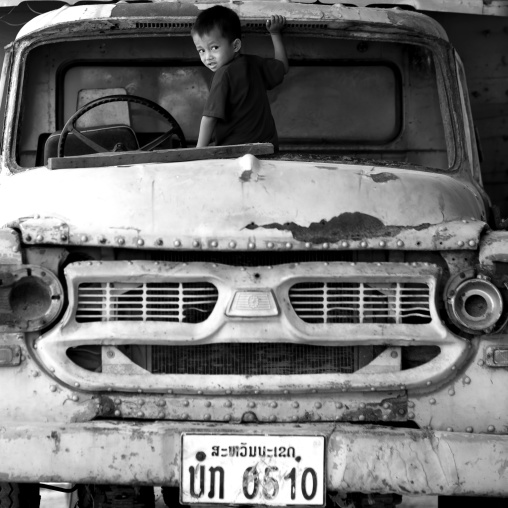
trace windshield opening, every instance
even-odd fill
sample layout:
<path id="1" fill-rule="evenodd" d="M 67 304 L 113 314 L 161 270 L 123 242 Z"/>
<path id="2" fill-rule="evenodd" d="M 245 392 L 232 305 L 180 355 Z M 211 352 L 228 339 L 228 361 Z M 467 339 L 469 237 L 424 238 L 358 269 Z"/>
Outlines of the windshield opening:
<path id="1" fill-rule="evenodd" d="M 278 130 L 281 152 L 297 155 L 310 154 L 353 159 L 389 161 L 444 170 L 449 168 L 447 141 L 441 111 L 435 65 L 431 51 L 423 46 L 401 43 L 317 37 L 288 37 L 286 42 L 290 59 L 290 70 L 283 83 L 269 93 L 272 111 Z M 41 45 L 29 53 L 23 95 L 20 127 L 17 146 L 17 163 L 23 167 L 45 165 L 49 156 L 56 156 L 59 132 L 74 113 L 92 100 L 111 95 L 140 96 L 167 110 L 181 127 L 189 147 L 195 146 L 203 109 L 213 74 L 200 63 L 190 36 L 79 40 Z M 149 106 L 120 101 L 99 106 L 86 113 L 75 124 L 95 139 L 106 140 L 102 145 L 108 150 L 132 150 L 141 147 L 169 130 L 170 124 Z M 271 56 L 268 38 L 258 35 L 245 35 L 242 48 L 248 53 Z M 182 147 L 181 141 L 172 137 L 154 148 L 158 150 Z M 76 149 L 67 140 L 66 155 L 93 153 L 93 148 Z"/>

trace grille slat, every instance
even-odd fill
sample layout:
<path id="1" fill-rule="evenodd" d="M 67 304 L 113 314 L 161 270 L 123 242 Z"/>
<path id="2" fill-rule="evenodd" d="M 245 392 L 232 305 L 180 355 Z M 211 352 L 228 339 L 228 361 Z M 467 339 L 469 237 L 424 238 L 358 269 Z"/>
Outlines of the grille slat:
<path id="1" fill-rule="evenodd" d="M 305 322 L 316 324 L 323 323 L 381 323 L 404 324 L 423 324 L 431 322 L 430 307 L 430 289 L 427 283 L 403 282 L 396 281 L 392 283 L 342 282 L 313 282 L 299 283 L 291 287 L 289 291 L 290 302 L 297 316 Z"/>
<path id="2" fill-rule="evenodd" d="M 218 298 L 218 290 L 213 284 L 206 282 L 152 283 L 148 282 L 132 283 L 98 282 L 88 282 L 78 285 L 78 299 L 76 313 L 76 322 L 119 321 L 165 321 L 187 323 L 199 323 L 205 321 L 210 315 L 214 308 Z"/>

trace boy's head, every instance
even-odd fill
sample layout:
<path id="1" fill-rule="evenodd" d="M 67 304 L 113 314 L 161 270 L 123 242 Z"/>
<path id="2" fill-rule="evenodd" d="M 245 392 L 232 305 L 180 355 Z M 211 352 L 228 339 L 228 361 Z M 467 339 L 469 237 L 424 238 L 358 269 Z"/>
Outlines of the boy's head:
<path id="1" fill-rule="evenodd" d="M 235 58 L 239 52 L 241 47 L 241 26 L 239 18 L 237 14 L 229 8 L 218 5 L 202 11 L 197 18 L 191 32 L 192 37 L 197 50 L 203 63 L 214 72 Z"/>

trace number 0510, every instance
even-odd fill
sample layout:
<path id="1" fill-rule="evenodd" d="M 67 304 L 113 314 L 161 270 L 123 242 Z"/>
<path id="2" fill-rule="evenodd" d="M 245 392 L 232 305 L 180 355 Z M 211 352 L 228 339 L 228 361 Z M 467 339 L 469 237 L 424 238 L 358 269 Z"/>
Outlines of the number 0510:
<path id="1" fill-rule="evenodd" d="M 279 481 L 276 477 L 279 469 L 274 466 L 265 468 L 263 477 L 261 478 L 255 466 L 246 469 L 243 475 L 243 492 L 245 497 L 250 500 L 255 499 L 259 494 L 261 489 L 262 497 L 266 499 L 275 499 L 280 489 Z M 292 468 L 287 474 L 283 476 L 283 480 L 290 481 L 290 496 L 292 501 L 296 499 L 297 488 L 300 488 L 303 497 L 308 501 L 312 500 L 316 495 L 318 486 L 318 481 L 316 471 L 312 468 L 305 468 L 299 479 L 297 477 L 296 468 Z"/>

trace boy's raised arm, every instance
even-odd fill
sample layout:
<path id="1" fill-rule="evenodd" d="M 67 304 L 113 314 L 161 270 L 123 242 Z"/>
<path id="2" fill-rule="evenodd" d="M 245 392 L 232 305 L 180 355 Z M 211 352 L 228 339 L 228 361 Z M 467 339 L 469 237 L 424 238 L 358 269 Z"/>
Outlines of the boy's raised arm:
<path id="1" fill-rule="evenodd" d="M 284 44 L 282 38 L 281 32 L 286 23 L 285 17 L 280 15 L 272 15 L 270 19 L 267 20 L 266 25 L 267 29 L 270 33 L 274 49 L 274 58 L 282 62 L 284 66 L 285 73 L 287 73 L 289 69 L 289 65 L 287 56 Z"/>
<path id="2" fill-rule="evenodd" d="M 217 119 L 213 117 L 203 116 L 201 121 L 198 139 L 196 147 L 206 147 L 210 143 Z"/>

